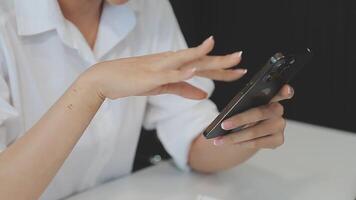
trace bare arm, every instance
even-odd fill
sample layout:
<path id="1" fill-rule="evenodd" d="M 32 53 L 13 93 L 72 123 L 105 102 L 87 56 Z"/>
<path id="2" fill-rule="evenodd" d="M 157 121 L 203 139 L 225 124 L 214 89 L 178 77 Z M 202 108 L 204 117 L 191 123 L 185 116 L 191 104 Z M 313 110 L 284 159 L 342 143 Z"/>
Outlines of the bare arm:
<path id="1" fill-rule="evenodd" d="M 103 100 L 88 87 L 78 81 L 71 86 L 68 90 L 36 124 L 21 138 L 12 145 L 6 150 L 0 154 L 0 195 L 1 199 L 37 199 L 49 183 L 73 148 L 97 111 Z"/>

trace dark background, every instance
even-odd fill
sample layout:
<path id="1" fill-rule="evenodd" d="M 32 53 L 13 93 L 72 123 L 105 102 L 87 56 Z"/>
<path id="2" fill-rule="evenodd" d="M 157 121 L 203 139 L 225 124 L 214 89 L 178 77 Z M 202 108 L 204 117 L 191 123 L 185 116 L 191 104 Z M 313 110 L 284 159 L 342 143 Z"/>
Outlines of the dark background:
<path id="1" fill-rule="evenodd" d="M 253 0 L 170 0 L 182 30 L 189 46 L 197 45 L 210 35 L 214 36 L 217 44 L 212 54 L 222 54 L 229 53 L 239 50 L 243 50 L 243 62 L 239 65 L 249 70 L 248 75 L 239 81 L 231 83 L 216 82 L 216 89 L 211 98 L 221 110 L 227 103 L 246 83 L 251 77 L 266 61 L 272 55 L 278 51 L 291 51 L 308 47 L 314 51 L 314 57 L 312 63 L 305 68 L 292 83 L 295 90 L 295 96 L 292 101 L 284 103 L 285 107 L 285 116 L 290 119 L 356 132 L 356 120 L 355 116 L 356 110 L 356 77 L 356 50 L 356 1 L 352 0 L 271 0 L 265 1 Z M 148 159 L 151 155 L 160 154 L 164 159 L 169 157 L 163 150 L 154 133 L 143 131 L 140 140 L 134 170 L 139 169 L 149 164 Z"/>

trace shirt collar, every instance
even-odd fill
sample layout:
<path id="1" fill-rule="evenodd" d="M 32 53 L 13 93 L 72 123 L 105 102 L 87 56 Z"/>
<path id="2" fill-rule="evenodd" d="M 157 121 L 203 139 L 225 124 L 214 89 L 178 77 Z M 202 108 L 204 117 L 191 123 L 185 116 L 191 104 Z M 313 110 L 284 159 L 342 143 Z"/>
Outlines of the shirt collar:
<path id="1" fill-rule="evenodd" d="M 17 23 L 18 35 L 32 35 L 42 33 L 51 30 L 55 29 L 59 22 L 63 22 L 64 18 L 60 10 L 57 0 L 29 0 L 31 1 L 23 0 L 14 0 L 16 19 Z"/>
<path id="2" fill-rule="evenodd" d="M 99 27 L 96 44 L 95 45 L 94 52 L 98 58 L 102 57 L 121 41 L 133 30 L 136 24 L 136 16 L 134 10 L 126 4 L 122 5 L 111 5 L 105 2 L 104 6 Z"/>
<path id="3" fill-rule="evenodd" d="M 17 21 L 18 33 L 20 35 L 28 36 L 38 34 L 57 29 L 58 33 L 65 44 L 78 50 L 88 52 L 89 50 L 78 49 L 78 46 L 85 46 L 83 45 L 77 45 L 78 41 L 73 41 L 72 34 L 66 31 L 66 20 L 63 15 L 58 4 L 57 0 L 15 0 L 15 9 Z M 121 41 L 132 31 L 136 24 L 136 12 L 139 12 L 128 4 L 118 5 L 111 5 L 105 2 L 98 31 L 97 40 L 94 48 L 94 52 L 96 59 L 93 58 L 89 60 L 99 59 L 112 49 L 116 45 Z"/>

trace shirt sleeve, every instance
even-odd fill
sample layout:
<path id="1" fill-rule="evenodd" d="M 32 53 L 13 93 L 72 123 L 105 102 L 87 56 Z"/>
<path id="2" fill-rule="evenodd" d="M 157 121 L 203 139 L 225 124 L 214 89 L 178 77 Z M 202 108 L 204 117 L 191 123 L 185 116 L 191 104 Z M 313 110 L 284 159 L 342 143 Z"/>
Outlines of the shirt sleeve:
<path id="1" fill-rule="evenodd" d="M 9 119 L 14 117 L 18 115 L 17 111 L 16 110 L 10 103 L 10 93 L 7 81 L 6 80 L 4 61 L 3 57 L 0 51 L 0 152 L 2 152 L 7 146 L 9 142 L 9 138 L 7 137 L 7 133 L 5 125 L 5 122 Z"/>
<path id="2" fill-rule="evenodd" d="M 144 127 L 148 129 L 156 129 L 159 138 L 166 150 L 172 157 L 178 167 L 183 170 L 189 170 L 187 163 L 190 147 L 192 142 L 209 124 L 217 115 L 218 113 L 216 106 L 212 101 L 208 99 L 200 101 L 186 99 L 178 96 L 170 95 L 161 95 L 157 96 L 152 96 L 148 98 L 148 106 L 146 112 L 144 123 Z M 178 50 L 188 47 L 175 17 L 172 9 L 168 1 L 161 1 L 163 6 L 160 19 L 161 19 L 159 27 L 165 27 L 160 33 L 158 39 L 159 47 L 158 51 Z M 207 92 L 210 96 L 213 91 L 214 87 L 213 81 L 203 78 L 197 77 L 187 81 L 191 84 Z"/>

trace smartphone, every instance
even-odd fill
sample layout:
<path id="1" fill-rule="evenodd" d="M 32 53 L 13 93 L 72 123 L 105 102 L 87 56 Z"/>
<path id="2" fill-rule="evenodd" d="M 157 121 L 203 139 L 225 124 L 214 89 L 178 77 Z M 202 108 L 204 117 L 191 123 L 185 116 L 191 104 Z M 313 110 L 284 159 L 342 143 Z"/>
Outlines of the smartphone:
<path id="1" fill-rule="evenodd" d="M 208 139 L 213 138 L 242 130 L 244 126 L 231 130 L 226 130 L 222 129 L 221 124 L 224 120 L 229 118 L 232 116 L 245 111 L 251 108 L 263 105 L 268 104 L 284 85 L 292 80 L 295 75 L 311 60 L 312 54 L 311 49 L 307 49 L 297 54 L 289 54 L 277 53 L 269 59 L 265 65 L 262 68 L 248 83 L 228 104 L 209 126 L 204 130 L 203 135 Z"/>

